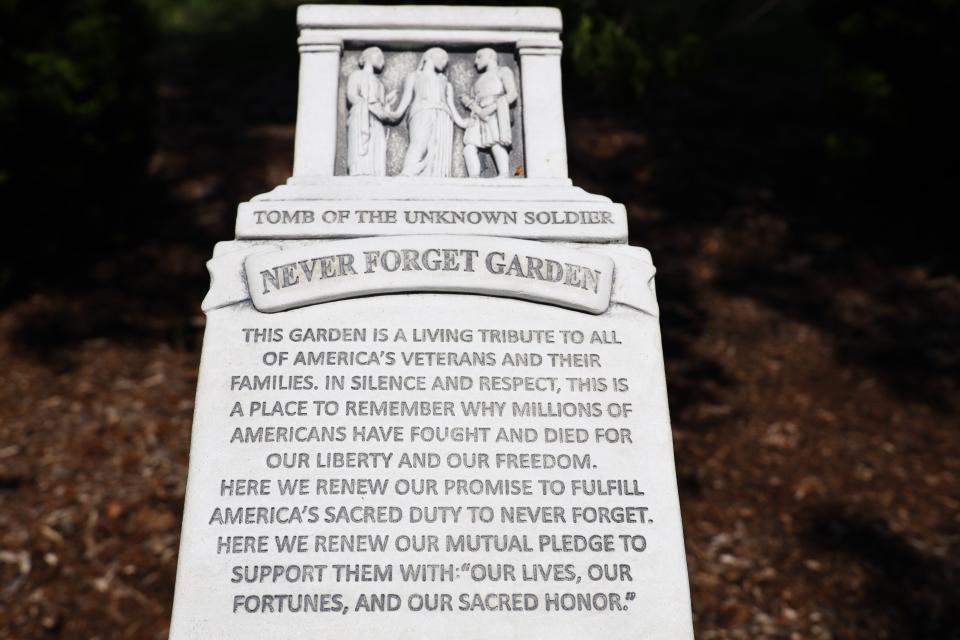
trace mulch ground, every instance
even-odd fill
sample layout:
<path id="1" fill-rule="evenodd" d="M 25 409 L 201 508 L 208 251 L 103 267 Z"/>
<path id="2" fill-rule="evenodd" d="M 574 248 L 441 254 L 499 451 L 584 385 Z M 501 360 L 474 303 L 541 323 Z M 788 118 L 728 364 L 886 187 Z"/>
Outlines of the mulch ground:
<path id="1" fill-rule="evenodd" d="M 658 196 L 658 162 L 646 129 L 627 122 L 573 116 L 571 147 L 576 184 L 628 204 L 634 243 L 649 247 L 659 268 L 658 285 L 697 638 L 705 639 L 960 638 L 960 444 L 957 391 L 960 285 L 957 279 L 910 262 L 884 260 L 854 232 L 812 225 L 780 207 L 775 193 L 746 188 L 701 216 Z M 202 321 L 198 306 L 206 285 L 204 265 L 214 240 L 230 238 L 235 204 L 286 179 L 292 155 L 292 126 L 285 124 L 242 127 L 213 115 L 206 122 L 170 98 L 151 171 L 169 199 L 161 213 L 172 220 L 164 235 L 82 263 L 89 275 L 80 288 L 41 287 L 0 309 L 0 638 L 166 638 L 173 591 Z"/>

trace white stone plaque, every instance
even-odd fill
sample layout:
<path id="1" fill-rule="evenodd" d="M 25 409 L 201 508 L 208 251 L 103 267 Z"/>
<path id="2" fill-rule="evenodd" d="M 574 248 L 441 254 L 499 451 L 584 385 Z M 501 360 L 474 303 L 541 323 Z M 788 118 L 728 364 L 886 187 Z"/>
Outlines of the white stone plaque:
<path id="1" fill-rule="evenodd" d="M 423 640 L 525 638 L 692 639 L 690 604 L 652 265 L 648 251 L 627 245 L 624 207 L 574 188 L 567 178 L 559 81 L 559 12 L 543 8 L 313 6 L 300 8 L 302 67 L 295 175 L 288 184 L 239 207 L 236 240 L 219 244 L 209 265 L 212 279 L 198 388 L 171 639 L 259 639 Z M 453 58 L 467 46 L 477 55 Z M 458 153 L 467 174 L 456 175 Z"/>

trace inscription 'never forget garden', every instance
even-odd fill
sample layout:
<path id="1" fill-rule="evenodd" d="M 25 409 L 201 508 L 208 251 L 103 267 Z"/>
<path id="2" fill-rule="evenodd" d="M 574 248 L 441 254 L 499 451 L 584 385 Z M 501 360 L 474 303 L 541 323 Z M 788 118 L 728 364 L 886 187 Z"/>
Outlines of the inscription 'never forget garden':
<path id="1" fill-rule="evenodd" d="M 224 638 L 488 639 L 506 637 L 693 638 L 652 265 L 646 250 L 627 246 L 624 207 L 573 187 L 567 176 L 559 70 L 560 12 L 547 8 L 312 6 L 299 8 L 301 79 L 294 173 L 288 183 L 239 206 L 236 240 L 218 244 L 209 266 L 213 283 L 203 306 L 207 315 L 171 634 L 173 640 Z"/>

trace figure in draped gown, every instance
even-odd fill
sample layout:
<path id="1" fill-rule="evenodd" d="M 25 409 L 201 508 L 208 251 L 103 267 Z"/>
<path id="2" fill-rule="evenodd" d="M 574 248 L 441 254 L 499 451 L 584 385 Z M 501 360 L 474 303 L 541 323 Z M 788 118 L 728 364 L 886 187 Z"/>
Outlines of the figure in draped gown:
<path id="1" fill-rule="evenodd" d="M 388 119 L 389 103 L 395 98 L 395 92 L 386 93 L 384 86 L 377 74 L 381 72 L 385 63 L 383 52 L 377 47 L 369 47 L 360 54 L 359 61 L 360 68 L 351 73 L 347 79 L 346 93 L 349 109 L 347 120 L 347 154 L 348 174 L 352 176 L 386 176 L 386 153 L 387 137 L 384 121 Z"/>
<path id="2" fill-rule="evenodd" d="M 461 117 L 454 106 L 453 88 L 443 73 L 448 63 L 448 54 L 442 49 L 434 47 L 424 52 L 416 69 L 408 74 L 405 79 L 399 104 L 389 114 L 389 118 L 398 119 L 406 112 L 409 135 L 409 143 L 404 159 L 401 175 L 412 176 L 447 177 L 452 173 L 454 125 L 465 128 L 468 122 Z"/>
<path id="3" fill-rule="evenodd" d="M 476 51 L 475 66 L 480 74 L 474 84 L 472 95 L 461 95 L 461 103 L 470 110 L 469 123 L 464 132 L 464 159 L 469 177 L 478 177 L 482 171 L 478 150 L 489 150 L 494 159 L 498 177 L 510 176 L 509 153 L 512 142 L 510 107 L 519 98 L 513 72 L 507 67 L 499 67 L 496 52 L 488 47 Z"/>

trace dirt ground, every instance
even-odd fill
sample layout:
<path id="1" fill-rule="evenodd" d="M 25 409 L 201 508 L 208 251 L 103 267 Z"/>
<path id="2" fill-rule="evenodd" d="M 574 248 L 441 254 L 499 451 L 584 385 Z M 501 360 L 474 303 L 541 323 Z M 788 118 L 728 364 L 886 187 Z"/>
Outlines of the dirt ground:
<path id="1" fill-rule="evenodd" d="M 627 204 L 633 243 L 651 248 L 656 265 L 696 633 L 699 639 L 960 638 L 960 441 L 957 422 L 960 320 L 960 285 L 956 277 L 901 252 L 913 233 L 908 227 L 881 238 L 813 214 L 764 180 L 739 180 L 712 190 L 737 157 L 711 157 L 688 142 L 700 134 L 694 127 L 661 127 L 667 118 L 607 118 L 572 107 L 568 116 L 573 177 L 577 185 Z M 290 79 L 255 70 L 248 80 L 260 97 L 243 94 L 235 76 L 200 82 L 201 71 L 186 69 L 162 81 L 158 146 L 150 167 L 159 195 L 145 195 L 129 215 L 155 215 L 158 222 L 127 250 L 78 260 L 82 285 L 42 286 L 0 308 L 0 638 L 166 638 L 172 599 L 202 322 L 199 304 L 207 285 L 204 264 L 216 240 L 231 238 L 236 204 L 287 179 L 292 156 L 294 91 Z"/>

